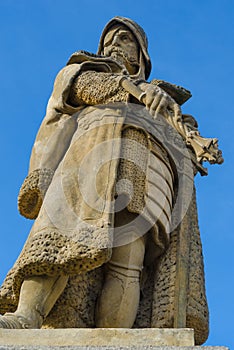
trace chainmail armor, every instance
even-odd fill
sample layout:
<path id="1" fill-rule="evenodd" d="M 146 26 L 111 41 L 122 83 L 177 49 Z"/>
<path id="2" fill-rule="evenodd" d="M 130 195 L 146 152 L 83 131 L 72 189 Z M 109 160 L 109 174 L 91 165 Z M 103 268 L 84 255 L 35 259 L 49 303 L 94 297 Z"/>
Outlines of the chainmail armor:
<path id="1" fill-rule="evenodd" d="M 98 73 L 93 71 L 86 71 L 80 75 L 76 78 L 70 92 L 69 101 L 72 105 L 88 105 L 105 104 L 113 102 L 123 102 L 128 100 L 128 93 L 124 88 L 120 87 L 117 79 L 117 75 L 103 72 Z"/>

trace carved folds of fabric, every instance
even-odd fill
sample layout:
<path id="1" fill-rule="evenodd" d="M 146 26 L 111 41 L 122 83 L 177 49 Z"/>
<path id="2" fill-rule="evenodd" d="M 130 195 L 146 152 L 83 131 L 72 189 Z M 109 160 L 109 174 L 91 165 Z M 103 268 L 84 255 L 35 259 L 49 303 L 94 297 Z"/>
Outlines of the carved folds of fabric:
<path id="1" fill-rule="evenodd" d="M 70 92 L 69 101 L 71 104 L 76 106 L 81 105 L 93 105 L 106 103 L 117 102 L 122 102 L 127 101 L 128 97 L 128 93 L 123 88 L 119 86 L 117 75 L 108 73 L 99 73 L 91 71 L 84 72 L 76 78 Z"/>
<path id="2" fill-rule="evenodd" d="M 196 202 L 196 194 L 194 188 L 194 193 L 186 215 L 183 220 L 185 222 L 184 227 L 185 232 L 189 235 L 189 266 L 188 279 L 186 327 L 194 329 L 195 335 L 195 345 L 203 344 L 207 339 L 209 331 L 209 315 L 205 289 L 203 256 L 202 251 L 202 247 L 198 222 Z M 159 259 L 157 267 L 157 273 L 155 274 L 151 320 L 151 327 L 162 328 L 169 328 L 173 327 L 175 307 L 175 297 L 176 289 L 175 289 L 177 274 L 176 276 L 177 253 L 178 247 L 179 233 L 178 228 L 172 232 L 171 237 L 170 245 L 164 255 Z"/>

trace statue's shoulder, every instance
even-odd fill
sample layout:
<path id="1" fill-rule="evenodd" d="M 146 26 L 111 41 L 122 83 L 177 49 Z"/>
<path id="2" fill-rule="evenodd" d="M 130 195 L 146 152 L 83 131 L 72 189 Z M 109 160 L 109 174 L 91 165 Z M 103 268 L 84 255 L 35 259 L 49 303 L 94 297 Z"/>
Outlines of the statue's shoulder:
<path id="1" fill-rule="evenodd" d="M 76 63 L 80 64 L 81 63 L 88 61 L 94 61 L 98 60 L 103 59 L 103 56 L 99 55 L 83 50 L 81 50 L 74 52 L 69 58 L 67 65 L 68 65 Z"/>
<path id="2" fill-rule="evenodd" d="M 150 83 L 154 85 L 156 85 L 163 89 L 166 92 L 180 105 L 184 104 L 192 95 L 190 91 L 181 86 L 167 82 L 166 81 L 157 79 L 153 79 Z"/>
<path id="3" fill-rule="evenodd" d="M 125 70 L 123 66 L 118 62 L 112 58 L 110 57 L 105 56 L 92 53 L 82 50 L 81 50 L 72 54 L 69 59 L 67 63 L 67 66 L 74 64 L 81 64 L 86 67 L 94 70 L 113 73 L 122 73 L 124 69 Z"/>

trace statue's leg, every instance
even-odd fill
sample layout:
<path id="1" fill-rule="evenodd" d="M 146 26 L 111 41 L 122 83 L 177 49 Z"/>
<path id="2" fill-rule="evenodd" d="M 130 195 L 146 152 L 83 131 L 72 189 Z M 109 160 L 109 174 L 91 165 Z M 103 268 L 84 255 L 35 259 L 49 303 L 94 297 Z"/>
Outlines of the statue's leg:
<path id="1" fill-rule="evenodd" d="M 63 291 L 66 285 L 68 280 L 68 276 L 64 276 L 50 277 L 45 275 L 43 276 L 38 276 L 32 277 L 25 279 L 21 287 L 19 301 L 17 310 L 13 313 L 7 313 L 0 317 L 0 328 L 41 328 L 43 322 L 45 318 L 48 314 Z"/>
<path id="2" fill-rule="evenodd" d="M 145 250 L 145 237 L 140 237 L 136 227 L 134 233 L 134 226 L 129 226 L 132 227 L 132 231 L 128 230 L 128 235 L 132 236 L 132 240 L 130 243 L 120 246 L 114 247 L 113 250 L 111 260 L 106 265 L 106 272 L 104 285 L 99 299 L 97 304 L 96 313 L 96 326 L 106 328 L 131 328 L 135 320 L 139 303 L 140 293 L 140 276 L 143 265 Z"/>

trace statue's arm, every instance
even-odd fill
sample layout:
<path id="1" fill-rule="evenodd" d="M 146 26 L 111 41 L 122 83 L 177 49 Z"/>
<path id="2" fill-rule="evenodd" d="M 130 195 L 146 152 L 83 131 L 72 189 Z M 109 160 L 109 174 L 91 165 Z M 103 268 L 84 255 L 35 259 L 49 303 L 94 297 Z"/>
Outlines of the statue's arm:
<path id="1" fill-rule="evenodd" d="M 126 101 L 128 97 L 128 92 L 124 88 L 120 86 L 119 82 L 123 75 L 121 75 L 110 73 L 90 71 L 84 71 L 81 75 L 77 76 L 73 83 L 71 87 L 69 96 L 68 100 L 70 104 L 74 106 L 85 105 L 94 105 L 107 103 L 112 102 Z"/>
<path id="2" fill-rule="evenodd" d="M 85 106 L 127 100 L 128 94 L 119 84 L 119 80 L 123 75 L 88 70 L 88 64 L 71 64 L 60 71 L 55 81 L 53 92 L 49 101 L 46 114 L 38 132 L 33 148 L 30 161 L 29 173 L 22 185 L 20 191 L 18 198 L 18 207 L 21 214 L 27 218 L 34 219 L 37 217 L 47 190 L 51 182 L 54 173 L 65 154 L 70 144 L 71 139 L 77 127 L 77 120 L 76 113 Z"/>
<path id="3" fill-rule="evenodd" d="M 18 208 L 20 213 L 27 218 L 32 219 L 36 218 L 42 205 L 43 199 L 50 184 L 56 169 L 63 158 L 70 144 L 71 139 L 77 127 L 77 122 L 75 114 L 80 108 L 69 105 L 68 100 L 69 93 L 74 80 L 81 70 L 79 64 L 73 64 L 61 70 L 55 80 L 53 91 L 47 106 L 46 116 L 44 118 L 37 134 L 31 154 L 30 163 L 28 174 L 21 187 L 18 198 Z"/>

